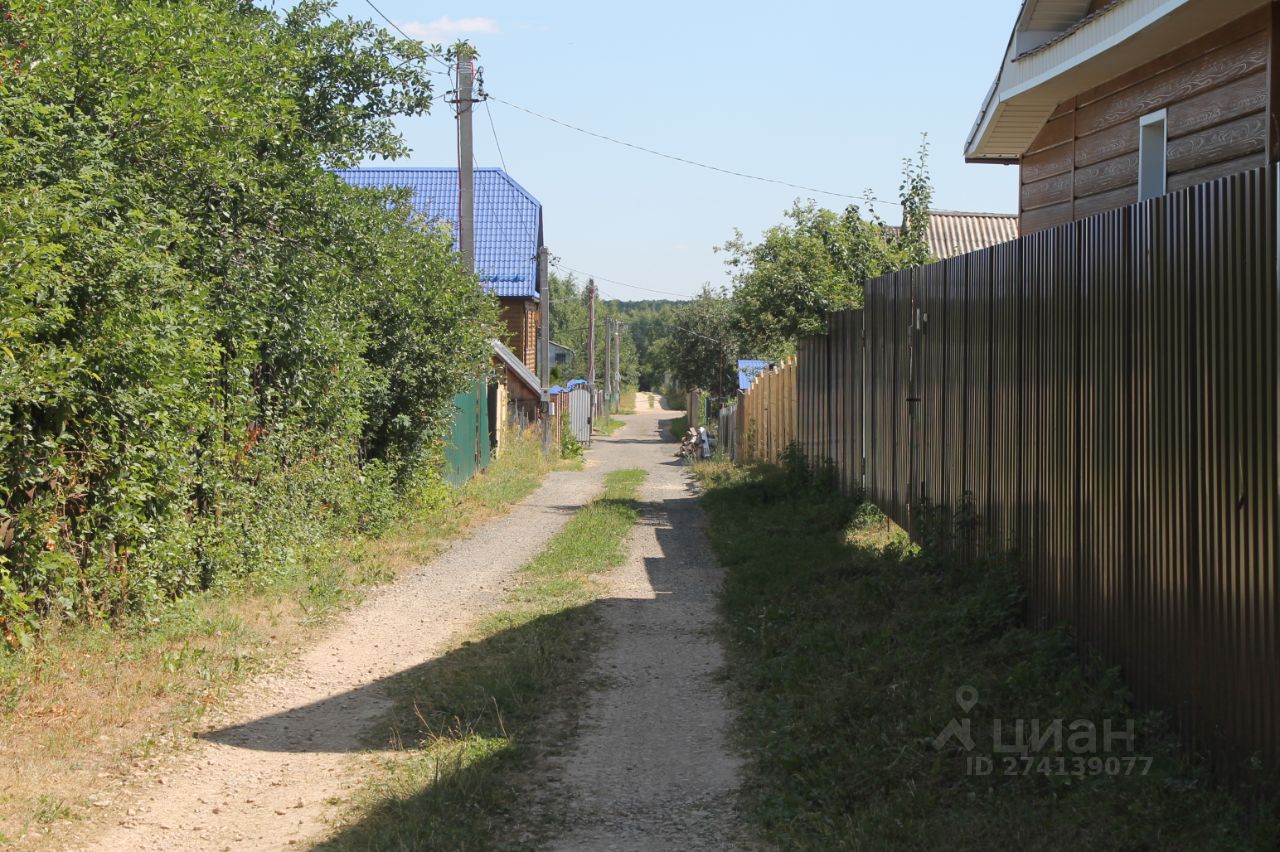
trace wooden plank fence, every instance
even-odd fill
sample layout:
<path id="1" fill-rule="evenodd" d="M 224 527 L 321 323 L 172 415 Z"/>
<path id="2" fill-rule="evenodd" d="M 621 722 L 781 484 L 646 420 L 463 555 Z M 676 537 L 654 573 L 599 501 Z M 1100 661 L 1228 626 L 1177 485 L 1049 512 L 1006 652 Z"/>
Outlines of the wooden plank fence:
<path id="1" fill-rule="evenodd" d="M 720 445 L 734 460 L 746 462 L 777 462 L 785 448 L 797 438 L 797 360 L 793 357 L 776 366 L 761 372 L 748 391 L 742 395 L 734 406 L 721 411 Z"/>
<path id="2" fill-rule="evenodd" d="M 1280 298 L 1277 287 L 1276 172 L 1268 166 L 1037 233 L 1007 244 L 867 282 L 864 310 L 832 314 L 827 336 L 799 341 L 797 359 L 763 378 L 738 403 L 740 458 L 771 461 L 794 439 L 811 459 L 831 459 L 847 492 L 859 490 L 910 531 L 926 503 L 952 513 L 964 505 L 978 516 L 979 548 L 1015 553 L 1024 577 L 1029 618 L 1036 624 L 1068 624 L 1080 641 L 1118 666 L 1143 702 L 1169 710 L 1189 738 L 1280 761 L 1280 404 Z"/>

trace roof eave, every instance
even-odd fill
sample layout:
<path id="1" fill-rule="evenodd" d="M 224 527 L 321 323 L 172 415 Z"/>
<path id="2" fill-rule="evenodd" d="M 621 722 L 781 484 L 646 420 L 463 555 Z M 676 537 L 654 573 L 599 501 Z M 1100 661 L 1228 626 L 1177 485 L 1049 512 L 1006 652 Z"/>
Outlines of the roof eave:
<path id="1" fill-rule="evenodd" d="M 1057 104 L 1147 62 L 1267 2 L 1261 0 L 1128 0 L 1029 56 L 1014 57 L 1012 39 L 1003 64 L 972 131 L 964 154 L 967 162 L 1009 162 L 1021 157 Z"/>

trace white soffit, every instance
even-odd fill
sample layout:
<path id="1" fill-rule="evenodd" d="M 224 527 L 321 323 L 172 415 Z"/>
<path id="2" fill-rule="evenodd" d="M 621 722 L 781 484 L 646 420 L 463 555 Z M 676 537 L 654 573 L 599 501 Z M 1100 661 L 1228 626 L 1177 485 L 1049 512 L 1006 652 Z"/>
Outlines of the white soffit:
<path id="1" fill-rule="evenodd" d="M 1265 4 L 1268 0 L 1125 0 L 1112 6 L 1055 41 L 1041 41 L 1042 48 L 1020 57 L 1016 30 L 996 82 L 975 125 L 965 150 L 967 160 L 1006 160 L 1020 158 L 1059 103 L 1148 62 Z M 1037 15 L 1045 1 L 1031 10 Z M 1063 0 L 1058 7 L 1071 5 Z"/>

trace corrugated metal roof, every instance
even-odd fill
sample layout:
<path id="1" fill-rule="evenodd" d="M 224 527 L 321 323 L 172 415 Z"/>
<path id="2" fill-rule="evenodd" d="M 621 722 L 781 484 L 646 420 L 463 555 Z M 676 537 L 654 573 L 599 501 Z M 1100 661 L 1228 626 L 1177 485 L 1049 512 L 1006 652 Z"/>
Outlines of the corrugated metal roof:
<path id="1" fill-rule="evenodd" d="M 1017 214 L 1002 214 L 944 211 L 931 211 L 926 240 L 931 254 L 941 260 L 1014 240 L 1019 237 L 1019 223 Z"/>
<path id="2" fill-rule="evenodd" d="M 1067 37 L 1096 18 L 1108 12 L 1124 0 L 1113 0 L 1071 22 L 1055 36 L 1049 40 L 1033 48 L 1023 51 L 1014 57 L 1014 61 L 1017 61 L 1046 49 Z M 1089 4 L 1081 4 L 1087 8 Z"/>
<path id="3" fill-rule="evenodd" d="M 1019 222 L 1017 214 L 1007 214 L 943 211 L 930 211 L 930 219 L 925 238 L 930 254 L 939 259 L 945 259 L 1014 240 L 1019 237 Z M 887 226 L 884 230 L 891 239 L 897 237 L 902 230 L 896 226 Z"/>
<path id="4" fill-rule="evenodd" d="M 1061 30 L 1074 24 L 1086 15 L 1091 5 L 1091 0 L 1030 0 L 1024 4 L 1019 16 L 1018 26 L 1021 30 Z"/>
<path id="5" fill-rule="evenodd" d="M 542 241 L 542 212 L 540 203 L 501 168 L 478 168 L 474 170 L 475 192 L 476 268 L 486 289 L 500 296 L 537 298 L 536 255 Z M 391 187 L 409 189 L 414 210 L 429 220 L 447 222 L 456 234 L 459 217 L 458 173 L 456 168 L 357 168 L 340 170 L 336 173 L 354 186 L 382 189 Z"/>
<path id="6" fill-rule="evenodd" d="M 501 360 L 508 370 L 518 378 L 530 389 L 536 393 L 540 392 L 541 383 L 538 377 L 506 346 L 496 339 L 492 339 L 491 343 L 496 356 Z"/>

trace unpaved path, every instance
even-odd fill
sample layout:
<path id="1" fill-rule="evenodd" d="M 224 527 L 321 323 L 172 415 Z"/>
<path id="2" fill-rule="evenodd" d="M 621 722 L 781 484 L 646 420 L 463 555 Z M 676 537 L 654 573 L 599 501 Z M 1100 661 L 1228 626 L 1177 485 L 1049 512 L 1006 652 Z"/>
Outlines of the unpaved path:
<path id="1" fill-rule="evenodd" d="M 497 605 L 515 582 L 518 569 L 541 550 L 574 511 L 600 491 L 606 471 L 645 464 L 652 459 L 653 436 L 636 443 L 637 423 L 609 438 L 598 438 L 586 470 L 550 474 L 542 486 L 509 514 L 481 526 L 431 562 L 374 593 L 277 674 L 254 680 L 227 711 L 192 734 L 203 738 L 191 750 L 146 776 L 133 779 L 134 799 L 119 806 L 116 822 L 88 847 L 106 850 L 201 850 L 294 848 L 323 834 L 338 802 L 360 781 L 367 756 L 361 754 L 360 737 L 391 708 L 381 684 L 395 674 L 428 661 L 446 651 L 460 632 Z"/>
<path id="2" fill-rule="evenodd" d="M 578 722 L 578 735 L 562 758 L 549 760 L 542 780 L 557 788 L 568 807 L 567 832 L 549 845 L 555 850 L 652 850 L 733 849 L 747 845 L 735 826 L 733 803 L 741 766 L 726 744 L 731 712 L 715 675 L 722 663 L 722 650 L 712 631 L 721 574 L 704 534 L 702 515 L 691 491 L 686 468 L 672 458 L 674 444 L 641 444 L 634 462 L 648 469 L 642 522 L 632 534 L 629 560 L 609 575 L 609 597 L 599 603 L 605 629 L 592 680 L 605 685 L 592 693 Z M 680 414 L 648 409 L 641 395 L 632 427 L 644 434 L 656 435 L 656 419 Z"/>

